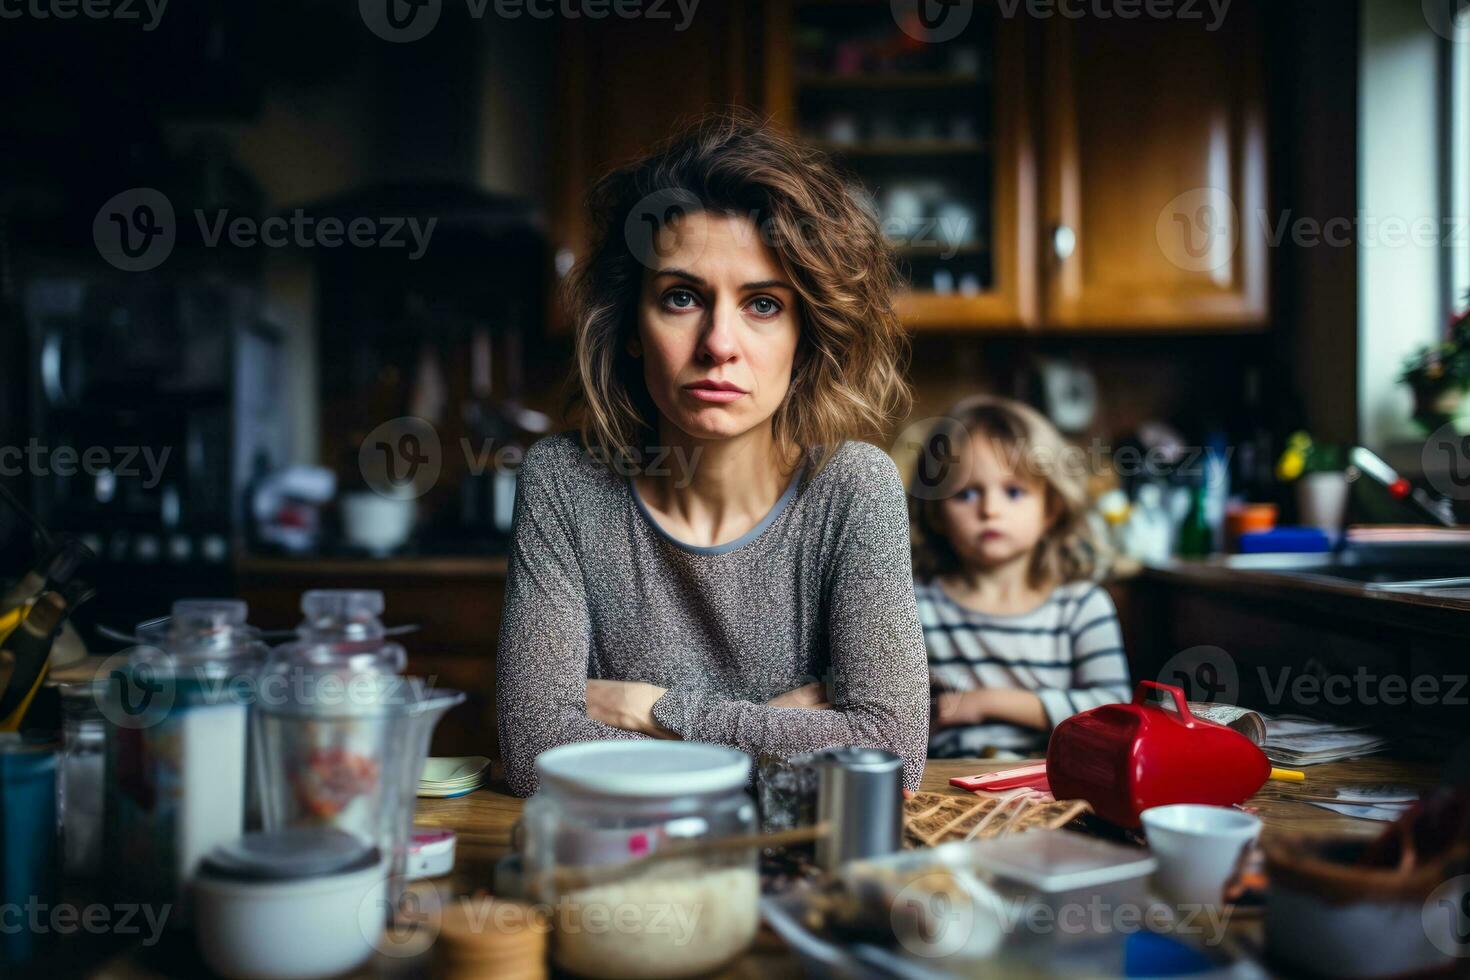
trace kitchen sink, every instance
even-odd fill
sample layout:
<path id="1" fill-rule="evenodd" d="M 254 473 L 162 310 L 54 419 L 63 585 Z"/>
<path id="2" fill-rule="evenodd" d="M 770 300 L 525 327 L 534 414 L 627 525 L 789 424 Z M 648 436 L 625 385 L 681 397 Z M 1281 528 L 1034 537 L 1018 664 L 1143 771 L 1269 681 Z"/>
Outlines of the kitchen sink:
<path id="1" fill-rule="evenodd" d="M 1377 547 L 1323 554 L 1253 554 L 1233 555 L 1223 560 L 1227 568 L 1363 585 L 1372 588 L 1409 591 L 1452 589 L 1470 589 L 1470 548 L 1457 546 L 1403 546 L 1391 548 Z"/>

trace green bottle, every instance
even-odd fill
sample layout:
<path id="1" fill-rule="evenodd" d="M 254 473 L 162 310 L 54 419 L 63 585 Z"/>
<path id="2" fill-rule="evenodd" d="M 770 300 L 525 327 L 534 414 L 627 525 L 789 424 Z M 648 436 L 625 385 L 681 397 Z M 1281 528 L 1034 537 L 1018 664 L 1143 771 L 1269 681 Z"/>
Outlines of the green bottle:
<path id="1" fill-rule="evenodd" d="M 1180 529 L 1178 547 L 1179 554 L 1184 557 L 1206 557 L 1214 551 L 1213 530 L 1208 519 L 1208 486 L 1202 482 L 1200 486 L 1194 489 L 1189 512 Z"/>

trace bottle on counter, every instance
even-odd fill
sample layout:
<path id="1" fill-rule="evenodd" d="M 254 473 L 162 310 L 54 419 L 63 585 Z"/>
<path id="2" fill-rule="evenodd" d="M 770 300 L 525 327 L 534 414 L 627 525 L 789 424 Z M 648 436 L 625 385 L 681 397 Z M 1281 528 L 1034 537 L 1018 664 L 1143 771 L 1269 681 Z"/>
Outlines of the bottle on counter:
<path id="1" fill-rule="evenodd" d="M 1179 533 L 1179 554 L 1184 557 L 1206 557 L 1214 551 L 1214 533 L 1211 517 L 1210 489 L 1208 481 L 1204 480 L 1197 486 L 1192 489 L 1190 508 Z"/>

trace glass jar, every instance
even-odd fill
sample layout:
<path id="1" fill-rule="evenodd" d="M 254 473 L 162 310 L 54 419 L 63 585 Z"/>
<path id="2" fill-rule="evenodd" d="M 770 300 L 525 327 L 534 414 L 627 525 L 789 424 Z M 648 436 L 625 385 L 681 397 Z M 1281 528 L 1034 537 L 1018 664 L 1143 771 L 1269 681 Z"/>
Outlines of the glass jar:
<path id="1" fill-rule="evenodd" d="M 66 875 L 75 878 L 91 878 L 98 874 L 101 866 L 104 798 L 105 728 L 100 703 L 106 692 L 106 682 L 98 680 L 59 684 L 63 729 L 63 744 L 59 790 L 61 835 L 63 844 L 63 868 Z"/>
<path id="2" fill-rule="evenodd" d="M 610 978 L 677 978 L 709 973 L 739 956 L 754 938 L 759 918 L 758 850 L 754 847 L 704 851 L 649 861 L 625 873 L 617 867 L 657 853 L 754 833 L 757 825 L 755 806 L 746 788 L 752 761 L 746 754 L 726 747 L 694 742 L 609 740 L 575 743 L 543 752 L 536 761 L 540 789 L 523 810 L 526 882 L 531 898 L 550 905 L 556 964 L 580 976 Z"/>

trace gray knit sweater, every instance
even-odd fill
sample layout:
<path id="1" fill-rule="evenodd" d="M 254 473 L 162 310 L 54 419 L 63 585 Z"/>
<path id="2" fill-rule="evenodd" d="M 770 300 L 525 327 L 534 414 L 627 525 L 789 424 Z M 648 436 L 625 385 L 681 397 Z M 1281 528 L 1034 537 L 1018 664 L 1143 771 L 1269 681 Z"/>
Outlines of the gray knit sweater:
<path id="1" fill-rule="evenodd" d="M 740 539 L 713 548 L 688 545 L 670 538 L 648 513 L 631 482 L 585 453 L 574 434 L 544 437 L 531 448 L 519 473 L 508 581 L 496 669 L 500 743 L 512 792 L 527 796 L 537 789 L 533 761 L 542 750 L 579 740 L 646 737 L 593 721 L 586 714 L 586 679 L 644 681 L 669 690 L 654 704 L 653 718 L 685 739 L 732 745 L 752 755 L 782 758 L 842 743 L 887 748 L 903 757 L 903 785 L 917 790 L 925 761 L 929 700 L 925 650 L 912 584 L 904 490 L 896 466 L 882 450 L 862 442 L 846 441 L 815 477 L 803 470 L 764 519 Z M 765 700 L 814 680 L 825 680 L 833 710 L 769 707 Z"/>

